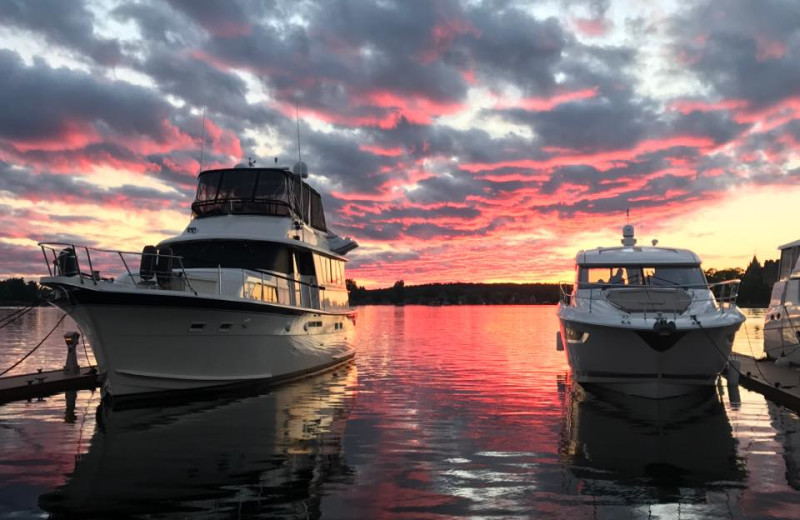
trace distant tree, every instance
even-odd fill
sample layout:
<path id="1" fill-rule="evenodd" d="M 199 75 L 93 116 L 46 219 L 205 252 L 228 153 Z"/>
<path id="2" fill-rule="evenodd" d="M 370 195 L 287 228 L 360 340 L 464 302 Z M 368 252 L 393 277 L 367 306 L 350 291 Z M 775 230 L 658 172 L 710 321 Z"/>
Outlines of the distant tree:
<path id="1" fill-rule="evenodd" d="M 352 279 L 346 279 L 346 288 L 348 292 L 349 296 L 349 300 L 351 305 L 360 305 L 364 303 L 366 292 L 365 288 L 357 285 L 356 281 Z"/>
<path id="2" fill-rule="evenodd" d="M 405 303 L 405 285 L 403 280 L 398 280 L 400 281 L 396 281 L 392 288 L 391 298 L 391 302 L 397 305 L 401 305 Z"/>
<path id="3" fill-rule="evenodd" d="M 30 305 L 40 302 L 44 293 L 44 289 L 36 283 L 31 281 L 26 283 L 23 278 L 13 278 L 0 281 L 0 303 L 8 305 L 21 305 L 25 304 Z"/>
<path id="4" fill-rule="evenodd" d="M 730 268 L 719 270 L 710 267 L 705 273 L 707 280 L 710 284 L 737 279 L 741 279 L 744 273 L 744 271 L 740 268 Z"/>
<path id="5" fill-rule="evenodd" d="M 764 282 L 763 269 L 755 255 L 742 276 L 742 281 L 739 292 L 738 302 L 743 305 L 750 306 L 763 306 L 767 305 L 770 296 L 771 286 Z"/>

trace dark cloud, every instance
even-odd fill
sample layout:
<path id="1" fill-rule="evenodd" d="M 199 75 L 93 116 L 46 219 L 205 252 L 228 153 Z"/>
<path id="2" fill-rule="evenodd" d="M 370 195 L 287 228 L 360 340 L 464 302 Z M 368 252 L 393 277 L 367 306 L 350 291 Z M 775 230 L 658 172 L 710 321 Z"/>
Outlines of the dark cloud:
<path id="1" fill-rule="evenodd" d="M 675 41 L 674 48 L 680 66 L 688 66 L 697 76 L 724 98 L 747 100 L 757 106 L 768 105 L 797 95 L 796 85 L 800 82 L 800 69 L 796 58 L 800 48 L 800 3 L 780 0 L 767 0 L 756 2 L 745 0 L 708 0 L 697 4 L 672 21 L 671 34 Z"/>
<path id="2" fill-rule="evenodd" d="M 42 34 L 52 44 L 61 45 L 78 53 L 89 57 L 100 65 L 113 66 L 121 62 L 122 54 L 118 41 L 99 38 L 94 35 L 94 16 L 86 7 L 85 2 L 78 0 L 71 1 L 51 0 L 7 0 L 0 3 L 0 22 L 12 26 Z"/>
<path id="3" fill-rule="evenodd" d="M 67 137 L 70 132 L 86 131 L 91 128 L 99 132 L 106 130 L 128 136 L 147 136 L 163 142 L 166 138 L 164 122 L 170 118 L 171 106 L 155 92 L 121 81 L 107 81 L 88 74 L 67 69 L 54 69 L 37 60 L 31 67 L 25 66 L 17 54 L 7 50 L 0 50 L 0 74 L 4 78 L 0 85 L 0 98 L 15 101 L 6 104 L 0 115 L 0 139 L 42 141 Z M 75 125 L 86 125 L 86 128 L 75 128 Z"/>

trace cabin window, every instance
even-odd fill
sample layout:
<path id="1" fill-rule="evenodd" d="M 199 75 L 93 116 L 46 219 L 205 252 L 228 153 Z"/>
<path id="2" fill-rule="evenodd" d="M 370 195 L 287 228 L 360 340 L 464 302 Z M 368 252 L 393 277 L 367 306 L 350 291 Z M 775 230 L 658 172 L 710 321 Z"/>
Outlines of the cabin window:
<path id="1" fill-rule="evenodd" d="M 219 184 L 221 176 L 221 172 L 217 171 L 212 171 L 200 175 L 198 182 L 198 188 L 196 198 L 197 201 L 206 201 L 215 200 L 217 196 Z"/>
<path id="2" fill-rule="evenodd" d="M 315 228 L 322 231 L 326 231 L 326 224 L 321 195 L 312 189 L 310 189 L 311 203 L 311 220 L 310 224 Z"/>
<path id="3" fill-rule="evenodd" d="M 287 247 L 273 243 L 265 242 L 228 240 L 195 240 L 191 241 L 170 243 L 173 250 L 173 255 L 182 257 L 183 268 L 215 268 L 219 267 L 228 268 L 257 269 L 274 271 L 287 274 L 293 272 L 291 252 Z"/>
<path id="4" fill-rule="evenodd" d="M 800 305 L 800 280 L 796 279 L 790 279 L 786 284 L 785 300 L 785 305 Z"/>
<path id="5" fill-rule="evenodd" d="M 258 174 L 258 170 L 241 169 L 227 172 L 223 177 L 218 196 L 218 199 L 252 199 Z"/>
<path id="6" fill-rule="evenodd" d="M 612 286 L 642 286 L 665 287 L 694 287 L 701 288 L 708 287 L 700 266 L 618 266 L 579 267 L 578 280 L 580 288 L 588 288 Z"/>

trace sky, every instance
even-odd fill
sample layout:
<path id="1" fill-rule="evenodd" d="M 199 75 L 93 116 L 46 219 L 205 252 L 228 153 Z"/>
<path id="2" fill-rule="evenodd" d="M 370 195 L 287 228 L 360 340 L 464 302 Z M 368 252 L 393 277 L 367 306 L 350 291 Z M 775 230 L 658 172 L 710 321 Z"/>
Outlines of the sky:
<path id="1" fill-rule="evenodd" d="M 37 241 L 61 241 L 134 252 L 186 228 L 200 168 L 228 167 L 252 157 L 260 165 L 292 165 L 297 159 L 296 113 L 299 117 L 302 156 L 310 171 L 309 182 L 322 193 L 330 229 L 361 244 L 349 257 L 347 276 L 368 287 L 437 282 L 552 282 L 571 279 L 575 253 L 581 249 L 618 244 L 628 209 L 640 243 L 689 248 L 700 254 L 705 268 L 745 267 L 754 254 L 761 260 L 778 257 L 777 246 L 800 238 L 794 211 L 800 195 L 800 3 L 790 0 L 613 1 L 609 0 L 512 1 L 508 0 L 231 0 L 219 1 L 5 0 L 0 5 L 0 276 L 36 279 L 46 272 Z"/>

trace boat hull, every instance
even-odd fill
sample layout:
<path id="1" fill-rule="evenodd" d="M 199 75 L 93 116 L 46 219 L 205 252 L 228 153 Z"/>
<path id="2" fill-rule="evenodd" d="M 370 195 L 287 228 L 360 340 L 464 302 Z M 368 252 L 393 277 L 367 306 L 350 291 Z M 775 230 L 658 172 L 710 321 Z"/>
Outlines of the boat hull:
<path id="1" fill-rule="evenodd" d="M 682 396 L 713 385 L 726 364 L 732 348 L 733 338 L 741 323 L 727 324 L 722 326 L 685 329 L 679 328 L 669 335 L 660 336 L 651 329 L 642 329 L 592 324 L 561 318 L 560 323 L 560 333 L 575 380 L 584 385 L 594 385 L 631 395 L 656 399 Z M 568 336 L 567 328 L 573 329 Z M 579 331 L 578 340 L 574 331 Z"/>
<path id="2" fill-rule="evenodd" d="M 149 294 L 137 299 L 135 295 L 67 288 L 69 297 L 52 302 L 71 316 L 89 339 L 103 382 L 103 395 L 118 399 L 164 392 L 185 391 L 245 384 L 284 381 L 316 373 L 348 361 L 354 356 L 355 313 L 329 313 L 281 308 L 258 303 L 243 305 L 228 300 L 187 296 L 177 302 L 172 294 L 160 299 L 157 294 Z"/>
<path id="3" fill-rule="evenodd" d="M 800 364 L 800 317 L 794 308 L 789 309 L 782 306 L 775 308 L 771 308 L 767 311 L 767 315 L 764 325 L 764 352 L 769 359 L 775 360 L 782 358 L 787 362 L 793 364 Z"/>

